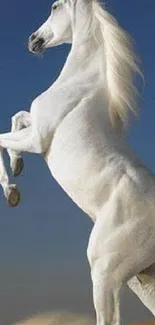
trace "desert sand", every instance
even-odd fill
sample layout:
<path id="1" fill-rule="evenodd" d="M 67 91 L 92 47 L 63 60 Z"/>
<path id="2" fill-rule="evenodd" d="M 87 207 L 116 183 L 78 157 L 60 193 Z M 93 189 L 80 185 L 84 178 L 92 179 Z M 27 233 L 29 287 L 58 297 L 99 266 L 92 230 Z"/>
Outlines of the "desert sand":
<path id="1" fill-rule="evenodd" d="M 75 314 L 68 312 L 52 312 L 50 313 L 46 313 L 38 314 L 24 320 L 21 320 L 12 324 L 13 325 L 94 325 L 94 319 L 90 317 L 87 315 Z"/>
<path id="2" fill-rule="evenodd" d="M 48 313 L 43 313 L 35 315 L 24 320 L 19 320 L 19 321 L 12 324 L 13 325 L 93 325 L 95 324 L 95 320 L 94 318 L 87 315 L 76 314 L 68 312 L 50 312 Z M 138 323 L 130 324 L 131 325 L 155 325 L 155 321 L 151 321 L 149 322 L 142 323 Z"/>

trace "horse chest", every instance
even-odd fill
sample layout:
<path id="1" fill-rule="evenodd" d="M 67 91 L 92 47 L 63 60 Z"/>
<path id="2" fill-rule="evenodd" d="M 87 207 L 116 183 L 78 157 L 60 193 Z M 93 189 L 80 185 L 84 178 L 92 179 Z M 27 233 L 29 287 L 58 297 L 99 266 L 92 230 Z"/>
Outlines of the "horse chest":
<path id="1" fill-rule="evenodd" d="M 46 133 L 47 131 L 47 137 L 50 131 L 52 135 L 62 122 L 65 117 L 80 103 L 82 99 L 90 96 L 91 88 L 91 84 L 86 81 L 84 85 L 81 81 L 76 80 L 75 84 L 70 80 L 59 84 L 56 81 L 56 84 L 50 88 L 38 97 L 32 104 L 31 110 L 31 114 L 35 117 L 37 128 L 41 130 L 42 136 L 46 137 Z"/>

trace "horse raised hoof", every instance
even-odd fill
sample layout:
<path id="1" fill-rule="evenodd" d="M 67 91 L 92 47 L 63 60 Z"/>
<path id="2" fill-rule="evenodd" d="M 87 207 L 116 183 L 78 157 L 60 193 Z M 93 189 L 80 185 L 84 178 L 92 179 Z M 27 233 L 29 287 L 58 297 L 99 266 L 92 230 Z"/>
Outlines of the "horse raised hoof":
<path id="1" fill-rule="evenodd" d="M 16 186 L 17 185 L 9 185 L 9 186 L 6 193 L 5 192 L 5 196 L 9 205 L 12 207 L 16 207 L 19 204 L 20 200 L 20 193 Z"/>
<path id="2" fill-rule="evenodd" d="M 15 175 L 15 177 L 19 175 L 22 171 L 24 167 L 24 161 L 22 157 L 18 157 L 14 162 L 15 163 L 11 166 L 12 168 L 12 173 L 14 177 Z"/>

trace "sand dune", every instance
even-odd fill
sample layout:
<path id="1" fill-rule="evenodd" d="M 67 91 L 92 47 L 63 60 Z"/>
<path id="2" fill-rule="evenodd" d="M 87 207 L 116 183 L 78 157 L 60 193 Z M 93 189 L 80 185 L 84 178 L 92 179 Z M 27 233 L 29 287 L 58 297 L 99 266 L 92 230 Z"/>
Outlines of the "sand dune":
<path id="1" fill-rule="evenodd" d="M 48 313 L 44 313 L 35 315 L 24 320 L 19 321 L 12 324 L 13 325 L 95 325 L 95 319 L 87 315 L 76 314 L 68 312 L 52 312 Z M 155 321 L 151 321 L 152 322 L 139 323 L 135 323 L 129 325 L 155 325 Z"/>
<path id="2" fill-rule="evenodd" d="M 94 319 L 86 315 L 76 314 L 71 313 L 67 312 L 50 312 L 52 313 L 48 313 L 38 314 L 29 318 L 14 323 L 11 325 L 93 325 L 95 324 Z"/>

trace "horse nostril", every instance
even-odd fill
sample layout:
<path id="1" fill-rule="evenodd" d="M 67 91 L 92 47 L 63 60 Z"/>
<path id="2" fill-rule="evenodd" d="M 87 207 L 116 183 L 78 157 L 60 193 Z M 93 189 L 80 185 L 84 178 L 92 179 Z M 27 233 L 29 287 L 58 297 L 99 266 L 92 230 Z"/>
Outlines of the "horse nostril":
<path id="1" fill-rule="evenodd" d="M 34 33 L 30 36 L 29 40 L 32 41 L 34 41 L 36 37 L 36 34 Z"/>
<path id="2" fill-rule="evenodd" d="M 37 41 L 37 43 L 40 47 L 41 46 L 44 44 L 44 39 L 43 38 L 39 38 Z"/>

